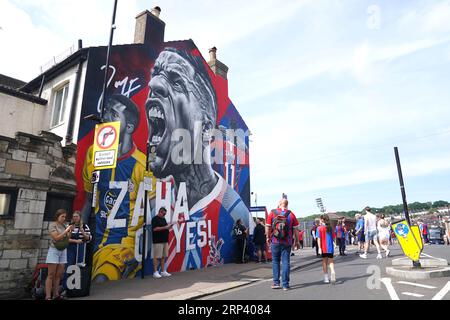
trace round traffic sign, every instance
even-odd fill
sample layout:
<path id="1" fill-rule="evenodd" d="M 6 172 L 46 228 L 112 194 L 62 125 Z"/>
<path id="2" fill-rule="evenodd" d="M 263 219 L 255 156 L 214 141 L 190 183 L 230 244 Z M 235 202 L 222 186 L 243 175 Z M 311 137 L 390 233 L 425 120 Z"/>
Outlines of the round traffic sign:
<path id="1" fill-rule="evenodd" d="M 101 149 L 108 149 L 112 147 L 115 143 L 117 139 L 118 135 L 116 129 L 112 126 L 106 126 L 100 130 L 99 131 L 97 136 L 96 139 L 97 146 Z"/>

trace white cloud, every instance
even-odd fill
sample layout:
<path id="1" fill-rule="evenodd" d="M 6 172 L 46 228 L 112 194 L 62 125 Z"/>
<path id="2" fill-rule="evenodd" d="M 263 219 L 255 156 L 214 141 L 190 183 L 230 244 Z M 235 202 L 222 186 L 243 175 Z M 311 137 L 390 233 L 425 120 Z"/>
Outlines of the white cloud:
<path id="1" fill-rule="evenodd" d="M 0 43 L 2 43 L 2 48 L 0 51 L 0 72 L 7 75 L 18 78 L 25 81 L 30 80 L 39 73 L 39 61 L 42 65 L 52 57 L 50 54 L 54 55 L 62 51 L 66 48 L 70 47 L 71 43 L 60 37 L 50 30 L 36 25 L 32 21 L 29 15 L 6 0 L 0 0 L 0 22 L 2 29 L 0 32 Z"/>
<path id="2" fill-rule="evenodd" d="M 0 15 L 4 30 L 0 34 L 2 42 L 11 50 L 9 55 L 3 54 L 3 59 L 0 63 L 1 72 L 27 80 L 37 76 L 39 67 L 77 42 L 81 38 L 86 46 L 107 45 L 113 6 L 113 1 L 95 1 L 85 0 L 73 1 L 45 0 L 37 2 L 33 0 L 0 0 Z M 293 16 L 308 0 L 295 0 L 285 1 L 281 4 L 275 0 L 260 2 L 245 2 L 241 3 L 204 1 L 200 4 L 178 0 L 161 4 L 162 10 L 161 19 L 166 22 L 166 41 L 189 39 L 193 39 L 206 59 L 208 59 L 208 49 L 214 45 L 223 48 L 240 39 L 248 37 L 259 30 Z M 151 8 L 147 2 L 140 0 L 119 1 L 114 44 L 132 43 L 134 38 L 135 16 L 142 11 Z M 28 61 L 27 66 L 15 62 L 25 59 L 12 59 L 17 52 L 23 52 L 22 56 Z M 34 56 L 29 55 L 30 50 L 34 52 Z"/>
<path id="3" fill-rule="evenodd" d="M 439 32 L 446 33 L 450 32 L 450 23 L 449 25 L 450 17 L 450 1 L 443 1 L 439 2 L 425 13 L 424 18 L 423 27 L 425 32 Z"/>

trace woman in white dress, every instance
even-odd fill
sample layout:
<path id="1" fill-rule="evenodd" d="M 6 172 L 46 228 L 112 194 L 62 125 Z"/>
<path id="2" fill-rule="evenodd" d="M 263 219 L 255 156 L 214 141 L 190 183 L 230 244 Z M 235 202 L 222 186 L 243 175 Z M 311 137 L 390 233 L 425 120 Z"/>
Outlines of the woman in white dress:
<path id="1" fill-rule="evenodd" d="M 384 214 L 381 214 L 379 219 L 377 223 L 378 236 L 380 245 L 383 250 L 385 250 L 386 255 L 386 259 L 389 256 L 390 252 L 389 247 L 388 249 L 389 244 L 390 234 L 390 227 L 389 223 L 385 220 L 385 218 Z"/>

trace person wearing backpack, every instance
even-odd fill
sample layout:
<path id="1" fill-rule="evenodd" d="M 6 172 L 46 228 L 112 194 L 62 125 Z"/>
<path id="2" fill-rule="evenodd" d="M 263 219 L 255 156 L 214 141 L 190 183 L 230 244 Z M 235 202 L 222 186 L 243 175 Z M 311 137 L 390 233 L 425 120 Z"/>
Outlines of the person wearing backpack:
<path id="1" fill-rule="evenodd" d="M 67 248 L 69 245 L 69 240 L 74 227 L 73 225 L 67 226 L 65 225 L 67 214 L 66 210 L 60 209 L 55 213 L 54 221 L 49 224 L 49 231 L 51 239 L 46 261 L 48 265 L 48 274 L 45 285 L 46 293 L 46 300 L 52 300 L 52 289 L 53 291 L 53 299 L 58 300 L 62 299 L 59 292 L 61 280 L 62 280 L 65 267 L 67 260 Z"/>
<path id="2" fill-rule="evenodd" d="M 273 282 L 272 289 L 281 289 L 280 282 L 280 262 L 282 268 L 281 272 L 282 280 L 282 287 L 285 291 L 290 289 L 289 283 L 290 279 L 290 259 L 292 248 L 297 249 L 299 246 L 298 238 L 299 239 L 297 227 L 299 224 L 295 214 L 288 210 L 288 200 L 283 198 L 280 202 L 279 208 L 271 211 L 267 219 L 266 232 L 267 242 L 271 244 L 273 271 Z"/>

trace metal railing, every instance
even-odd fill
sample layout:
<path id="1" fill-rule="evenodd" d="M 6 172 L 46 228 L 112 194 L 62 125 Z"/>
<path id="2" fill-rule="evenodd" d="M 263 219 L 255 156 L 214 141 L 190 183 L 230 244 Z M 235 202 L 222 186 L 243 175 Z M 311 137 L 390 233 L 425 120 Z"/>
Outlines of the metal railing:
<path id="1" fill-rule="evenodd" d="M 61 62 L 74 53 L 78 50 L 78 46 L 74 44 L 63 52 L 58 55 L 52 57 L 52 59 L 48 61 L 48 62 L 41 66 L 40 65 L 40 70 L 41 74 L 52 68 L 54 66 Z"/>

